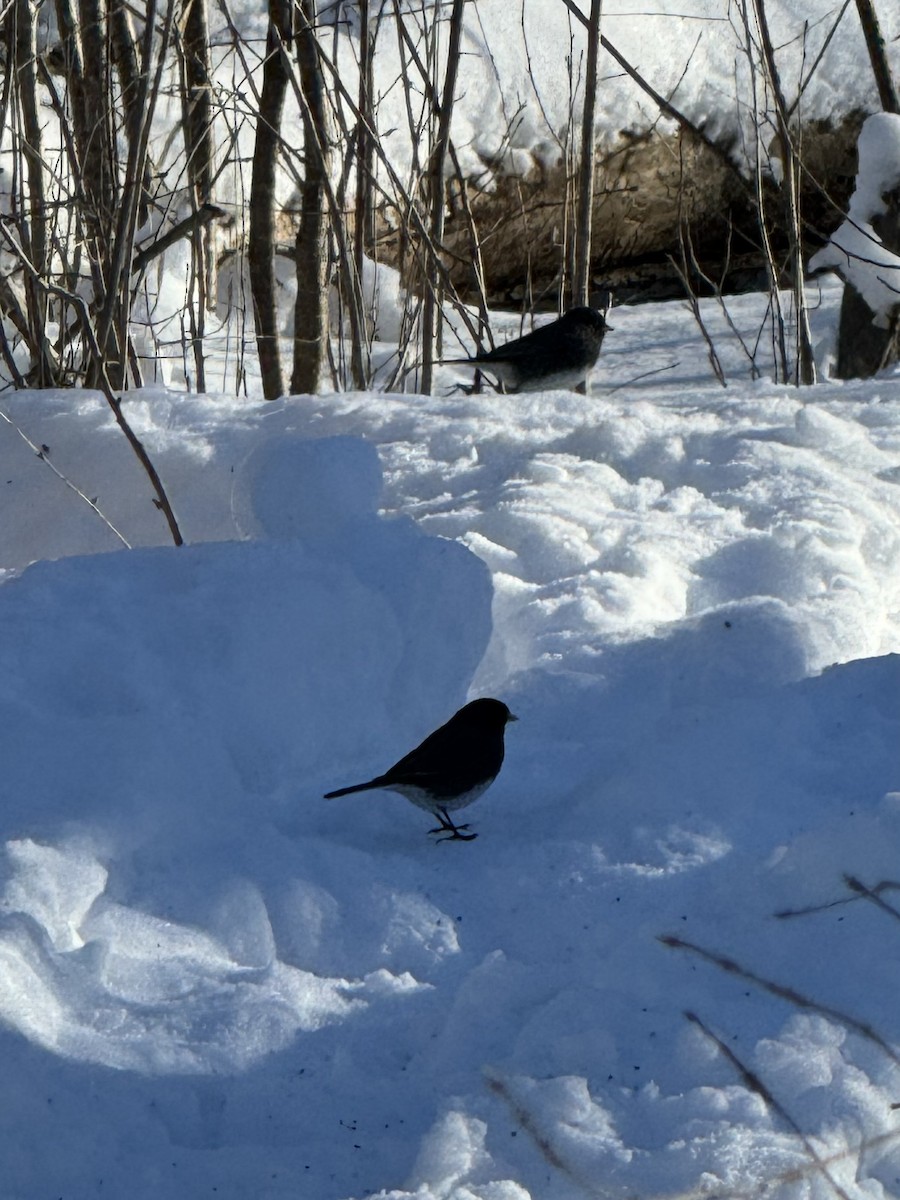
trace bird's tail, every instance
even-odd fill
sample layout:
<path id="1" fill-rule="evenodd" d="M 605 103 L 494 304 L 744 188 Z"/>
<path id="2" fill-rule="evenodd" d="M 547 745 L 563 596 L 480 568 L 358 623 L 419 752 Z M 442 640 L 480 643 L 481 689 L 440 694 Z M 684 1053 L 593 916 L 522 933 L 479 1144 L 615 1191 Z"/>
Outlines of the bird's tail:
<path id="1" fill-rule="evenodd" d="M 339 789 L 324 794 L 324 798 L 329 799 L 336 798 L 350 794 L 379 787 L 380 785 L 379 780 L 373 780 Z"/>

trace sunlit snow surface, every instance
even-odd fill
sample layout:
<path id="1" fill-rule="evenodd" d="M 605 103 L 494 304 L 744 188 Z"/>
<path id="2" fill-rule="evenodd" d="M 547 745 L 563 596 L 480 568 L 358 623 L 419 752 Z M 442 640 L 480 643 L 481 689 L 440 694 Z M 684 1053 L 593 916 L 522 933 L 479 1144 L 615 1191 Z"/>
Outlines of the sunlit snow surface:
<path id="1" fill-rule="evenodd" d="M 464 396 L 443 376 L 440 396 L 328 395 L 270 405 L 147 390 L 126 405 L 163 476 L 190 546 L 171 548 L 148 486 L 102 402 L 85 393 L 5 395 L 0 407 L 139 549 L 130 552 L 9 426 L 1 421 L 0 750 L 3 768 L 0 976 L 3 1200 L 91 1196 L 342 1200 L 372 1195 L 451 1200 L 699 1195 L 834 1196 L 881 1198 L 900 1188 L 900 1070 L 890 1047 L 900 1039 L 897 920 L 847 889 L 845 873 L 871 887 L 900 873 L 900 377 L 800 391 L 749 378 L 748 361 L 711 306 L 707 312 L 730 384 L 717 385 L 689 313 L 673 305 L 617 311 L 588 395 Z M 374 793 L 326 803 L 321 792 L 382 770 L 474 694 L 501 695 L 517 713 L 502 775 L 470 812 L 477 842 L 432 846 L 426 816 L 396 795 Z M 822 1008 L 802 1007 L 692 953 L 662 945 L 671 934 L 800 993 Z M 687 1014 L 694 1014 L 774 1096 L 777 1113 Z M 829 290 L 813 317 L 823 363 L 838 296 Z M 747 332 L 757 326 L 760 300 L 746 297 L 733 310 Z M 784 921 L 774 913 L 850 901 Z"/>

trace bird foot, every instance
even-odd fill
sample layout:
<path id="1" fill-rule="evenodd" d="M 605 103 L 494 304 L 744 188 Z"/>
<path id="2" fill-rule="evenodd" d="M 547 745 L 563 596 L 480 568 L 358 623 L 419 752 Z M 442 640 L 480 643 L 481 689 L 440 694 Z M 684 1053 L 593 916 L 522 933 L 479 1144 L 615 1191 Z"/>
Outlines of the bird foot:
<path id="1" fill-rule="evenodd" d="M 441 824 L 437 827 L 428 831 L 429 835 L 440 834 L 445 835 L 435 839 L 436 843 L 448 840 L 460 840 L 467 841 L 474 840 L 478 835 L 474 833 L 465 834 L 461 831 L 470 829 L 469 823 L 465 823 L 457 826 L 448 818 L 444 819 L 443 815 L 439 814 Z"/>
<path id="2" fill-rule="evenodd" d="M 477 833 L 464 833 L 460 830 L 469 826 L 463 826 L 461 827 L 455 827 L 451 830 L 437 829 L 428 832 L 433 833 L 441 833 L 445 835 L 435 838 L 435 844 L 450 840 L 456 840 L 469 841 L 477 839 Z"/>

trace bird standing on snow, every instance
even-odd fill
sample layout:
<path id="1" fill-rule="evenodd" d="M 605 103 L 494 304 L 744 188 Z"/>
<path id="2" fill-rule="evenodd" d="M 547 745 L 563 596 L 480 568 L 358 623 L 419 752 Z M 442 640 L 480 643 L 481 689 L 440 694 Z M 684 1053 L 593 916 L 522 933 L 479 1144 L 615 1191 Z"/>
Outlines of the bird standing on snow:
<path id="1" fill-rule="evenodd" d="M 605 332 L 610 328 L 601 312 L 588 306 L 571 308 L 559 319 L 483 354 L 469 358 L 444 360 L 444 364 L 459 364 L 484 370 L 493 375 L 511 391 L 527 392 L 556 388 L 573 388 L 584 382 L 597 360 Z"/>
<path id="2" fill-rule="evenodd" d="M 455 824 L 448 814 L 472 803 L 489 787 L 499 772 L 504 758 L 504 730 L 508 722 L 517 720 L 505 703 L 495 699 L 485 698 L 473 701 L 463 707 L 445 724 L 432 733 L 417 747 L 382 774 L 366 782 L 346 787 L 327 793 L 324 798 L 329 799 L 365 790 L 384 788 L 397 792 L 421 808 L 434 814 L 441 824 L 429 833 L 444 834 L 436 840 L 473 840 L 478 834 L 461 832 L 470 826 Z"/>

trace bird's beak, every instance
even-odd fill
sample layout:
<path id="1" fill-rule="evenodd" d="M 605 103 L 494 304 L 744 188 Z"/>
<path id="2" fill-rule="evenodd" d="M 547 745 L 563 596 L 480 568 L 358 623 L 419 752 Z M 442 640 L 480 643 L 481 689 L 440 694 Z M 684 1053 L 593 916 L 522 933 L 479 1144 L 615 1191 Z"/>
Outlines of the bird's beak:
<path id="1" fill-rule="evenodd" d="M 508 722 L 514 722 L 520 720 L 514 713 L 510 713 L 508 717 Z"/>

